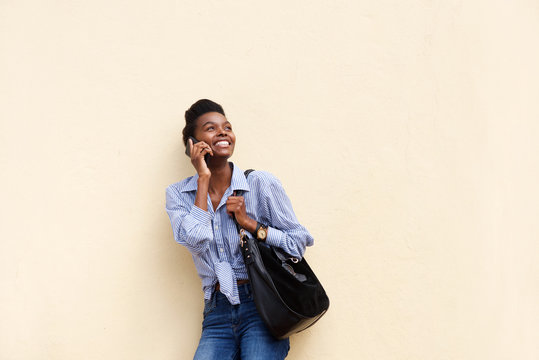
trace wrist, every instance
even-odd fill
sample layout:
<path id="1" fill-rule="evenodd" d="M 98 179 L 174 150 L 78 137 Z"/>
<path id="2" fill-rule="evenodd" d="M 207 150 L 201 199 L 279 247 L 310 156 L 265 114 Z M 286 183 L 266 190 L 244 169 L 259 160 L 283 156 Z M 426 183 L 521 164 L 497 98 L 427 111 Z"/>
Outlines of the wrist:
<path id="1" fill-rule="evenodd" d="M 253 234 L 257 240 L 264 242 L 266 241 L 268 233 L 268 227 L 265 225 L 257 222 L 257 225 L 255 230 L 255 234 Z"/>
<path id="2" fill-rule="evenodd" d="M 199 186 L 202 185 L 209 185 L 209 182 L 211 177 L 211 173 L 207 174 L 203 173 L 204 174 L 199 174 L 199 179 L 198 177 L 197 183 Z"/>
<path id="3" fill-rule="evenodd" d="M 249 217 L 247 215 L 246 217 L 240 224 L 242 228 L 251 233 L 254 233 L 257 225 L 257 222 Z"/>

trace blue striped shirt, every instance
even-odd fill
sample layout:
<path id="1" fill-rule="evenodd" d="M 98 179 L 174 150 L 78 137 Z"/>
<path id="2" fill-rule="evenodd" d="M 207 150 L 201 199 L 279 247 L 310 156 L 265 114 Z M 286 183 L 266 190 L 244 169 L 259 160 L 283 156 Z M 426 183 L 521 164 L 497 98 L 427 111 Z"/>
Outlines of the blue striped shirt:
<path id="1" fill-rule="evenodd" d="M 207 201 L 207 212 L 194 205 L 197 188 L 198 175 L 187 178 L 180 182 L 168 186 L 166 190 L 166 210 L 172 224 L 174 239 L 189 250 L 192 255 L 198 274 L 201 279 L 205 299 L 210 299 L 214 287 L 219 281 L 221 291 L 232 304 L 240 304 L 236 280 L 248 279 L 239 244 L 239 236 L 234 220 L 226 213 L 226 200 L 236 191 L 242 191 L 245 199 L 247 215 L 251 218 L 268 226 L 267 244 L 281 248 L 292 256 L 302 258 L 306 247 L 313 245 L 313 238 L 309 233 L 297 220 L 290 201 L 278 179 L 268 172 L 254 171 L 246 178 L 243 171 L 234 165 L 230 187 L 225 192 L 215 212 L 209 194 Z"/>

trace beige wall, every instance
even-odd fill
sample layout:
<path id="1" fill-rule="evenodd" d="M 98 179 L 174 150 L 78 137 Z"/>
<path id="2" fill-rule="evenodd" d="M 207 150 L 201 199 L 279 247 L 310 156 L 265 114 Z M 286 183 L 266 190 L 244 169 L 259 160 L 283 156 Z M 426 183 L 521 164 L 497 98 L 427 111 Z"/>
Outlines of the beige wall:
<path id="1" fill-rule="evenodd" d="M 538 219 L 539 145 L 539 4 L 534 0 L 498 1 L 196 1 L 5 1 L 0 2 L 0 158 L 2 195 L 0 205 L 0 360 L 37 359 L 191 359 L 199 336 L 202 304 L 200 285 L 189 252 L 174 243 L 164 205 L 164 187 L 193 173 L 180 141 L 184 110 L 194 101 L 205 96 L 223 104 L 239 138 L 233 159 L 240 167 L 270 170 L 282 180 L 300 219 L 317 239 L 306 255 L 325 285 L 332 301 L 329 313 L 311 330 L 293 337 L 290 359 L 512 359 L 539 359 L 539 232 Z"/>

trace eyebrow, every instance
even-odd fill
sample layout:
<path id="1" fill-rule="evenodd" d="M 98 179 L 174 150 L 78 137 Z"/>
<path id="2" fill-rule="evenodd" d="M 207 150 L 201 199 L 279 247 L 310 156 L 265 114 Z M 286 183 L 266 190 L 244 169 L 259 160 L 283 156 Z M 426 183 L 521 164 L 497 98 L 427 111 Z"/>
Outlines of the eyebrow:
<path id="1" fill-rule="evenodd" d="M 216 125 L 216 122 L 210 120 L 208 121 L 203 124 L 202 123 L 202 127 L 206 127 L 205 126 L 210 124 L 212 125 Z M 228 121 L 227 121 L 223 124 L 226 125 L 230 125 L 232 124 Z"/>

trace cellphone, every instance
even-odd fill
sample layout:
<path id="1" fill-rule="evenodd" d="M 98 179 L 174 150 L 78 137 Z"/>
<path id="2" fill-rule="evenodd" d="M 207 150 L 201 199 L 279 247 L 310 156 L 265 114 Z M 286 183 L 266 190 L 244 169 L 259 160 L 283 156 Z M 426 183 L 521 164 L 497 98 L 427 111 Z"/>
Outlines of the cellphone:
<path id="1" fill-rule="evenodd" d="M 187 142 L 186 147 L 185 153 L 189 158 L 191 155 L 191 148 L 189 142 Z M 191 136 L 188 138 L 191 139 L 194 146 L 194 144 L 199 142 L 198 140 Z M 211 154 L 207 154 L 204 156 L 206 164 L 208 164 L 209 159 L 210 155 Z"/>

